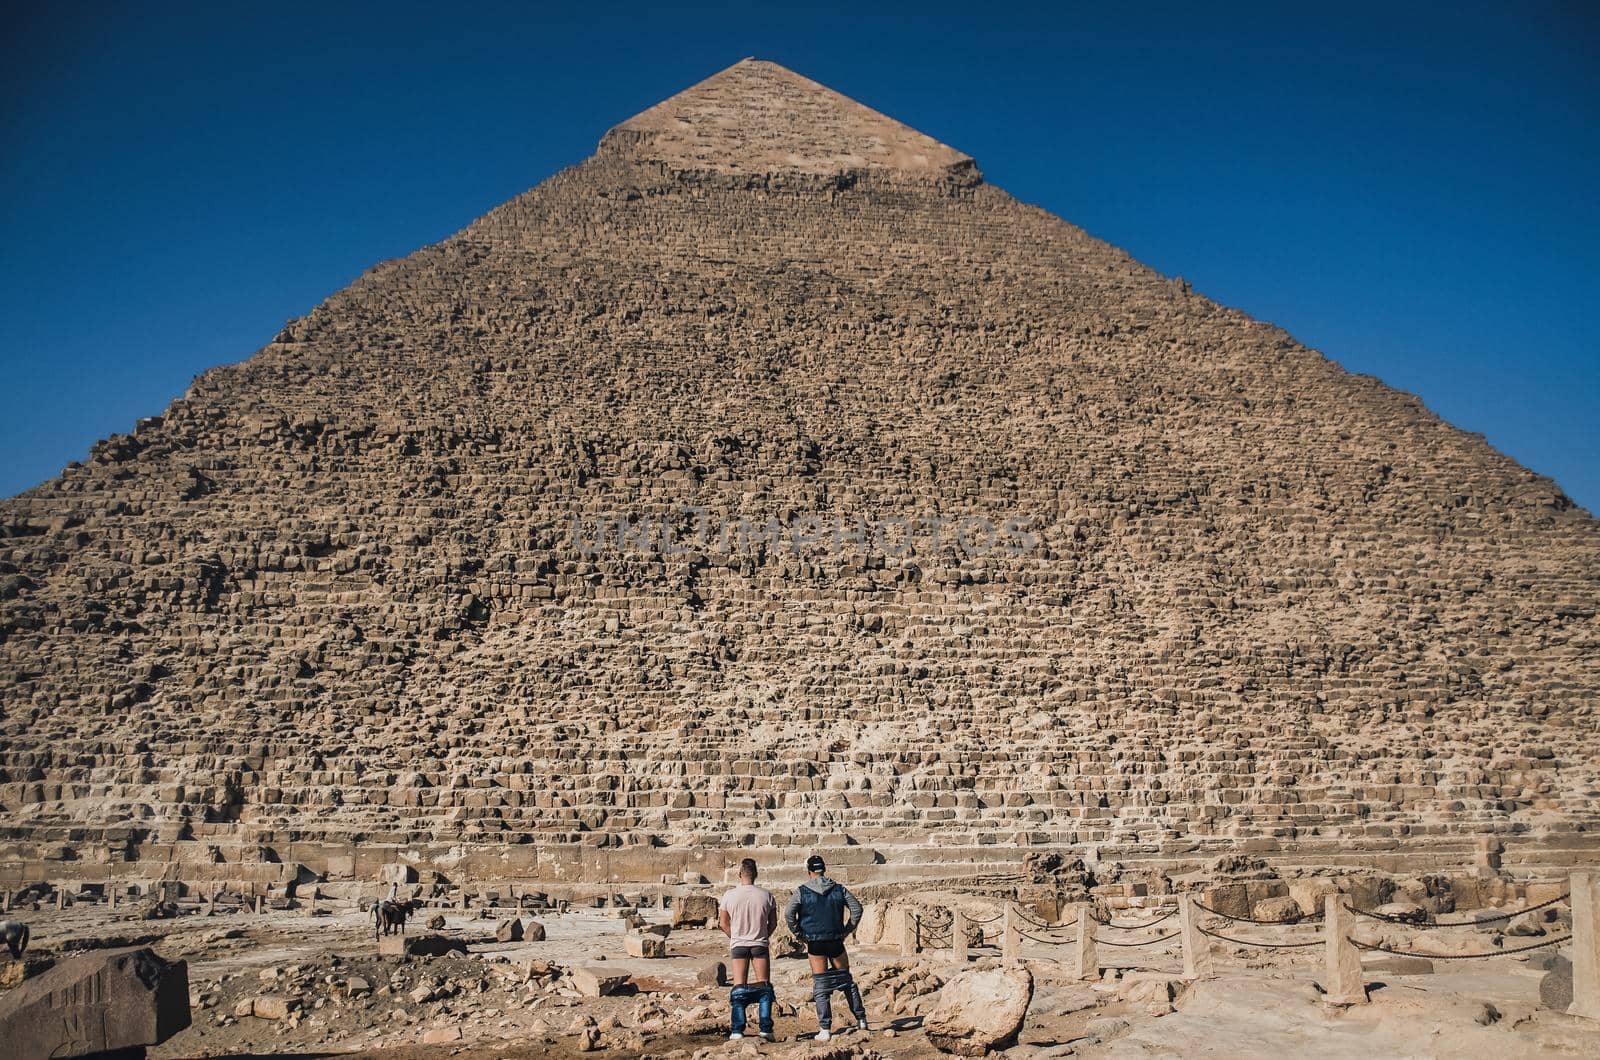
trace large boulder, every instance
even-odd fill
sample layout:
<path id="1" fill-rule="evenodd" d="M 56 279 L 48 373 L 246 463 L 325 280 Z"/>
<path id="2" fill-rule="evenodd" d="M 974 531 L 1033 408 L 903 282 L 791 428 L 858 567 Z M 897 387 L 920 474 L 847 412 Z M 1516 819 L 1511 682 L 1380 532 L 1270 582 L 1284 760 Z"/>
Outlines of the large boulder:
<path id="1" fill-rule="evenodd" d="M 929 1041 L 942 1051 L 962 1056 L 980 1056 L 1013 1042 L 1021 1028 L 1033 993 L 1033 977 L 1025 967 L 968 970 L 960 973 L 945 983 L 936 1005 L 923 1022 Z"/>
<path id="2" fill-rule="evenodd" d="M 570 971 L 569 980 L 573 988 L 583 996 L 593 998 L 620 994 L 628 987 L 629 977 L 626 973 L 612 973 L 590 966 L 583 966 Z"/>
<path id="3" fill-rule="evenodd" d="M 1298 901 L 1292 897 L 1271 897 L 1255 902 L 1251 913 L 1255 919 L 1272 923 L 1296 923 L 1304 914 Z"/>
<path id="4" fill-rule="evenodd" d="M 1332 880 L 1317 878 L 1305 878 L 1288 881 L 1287 886 L 1290 898 L 1294 899 L 1302 915 L 1309 916 L 1315 915 L 1323 911 L 1327 895 L 1337 893 L 1337 884 Z"/>
<path id="5" fill-rule="evenodd" d="M 671 925 L 673 929 L 689 927 L 704 927 L 717 923 L 719 915 L 718 899 L 710 895 L 690 895 L 679 899 L 675 907 Z"/>
<path id="6" fill-rule="evenodd" d="M 185 961 L 167 962 L 146 947 L 92 952 L 67 959 L 0 997 L 0 1039 L 6 1043 L 6 1055 L 21 1060 L 81 1056 L 116 1050 L 132 1050 L 159 1044 L 190 1025 L 188 977 Z"/>

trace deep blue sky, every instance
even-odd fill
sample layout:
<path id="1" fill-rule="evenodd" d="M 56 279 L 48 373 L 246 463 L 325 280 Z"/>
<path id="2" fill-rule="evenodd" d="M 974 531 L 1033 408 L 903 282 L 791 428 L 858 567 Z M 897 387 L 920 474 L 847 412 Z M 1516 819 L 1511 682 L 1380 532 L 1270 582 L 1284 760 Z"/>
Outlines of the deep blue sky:
<path id="1" fill-rule="evenodd" d="M 952 16 L 859 15 L 860 5 L 807 5 L 797 14 L 751 15 L 766 5 L 574 5 L 569 16 L 525 4 L 47 4 L 5 4 L 0 33 L 0 495 L 23 490 L 84 455 L 92 441 L 158 412 L 205 367 L 241 359 L 371 264 L 437 240 L 590 151 L 607 127 L 748 54 L 781 62 L 975 156 L 987 179 L 1082 226 L 1211 297 L 1278 324 L 1348 367 L 1420 395 L 1433 410 L 1549 476 L 1592 511 L 1600 507 L 1600 5 L 1592 3 L 1249 5 L 1208 4 L 1056 5 L 1035 10 L 963 3 Z"/>

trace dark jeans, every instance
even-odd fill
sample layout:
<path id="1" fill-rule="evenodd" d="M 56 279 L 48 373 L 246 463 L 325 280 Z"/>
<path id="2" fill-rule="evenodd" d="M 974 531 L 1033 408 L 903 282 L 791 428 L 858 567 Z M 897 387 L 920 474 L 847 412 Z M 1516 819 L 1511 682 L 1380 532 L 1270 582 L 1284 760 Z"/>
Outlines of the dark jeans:
<path id="1" fill-rule="evenodd" d="M 731 1007 L 730 1028 L 732 1033 L 741 1034 L 745 1031 L 747 1017 L 746 1008 L 753 1003 L 759 1004 L 758 1019 L 761 1034 L 773 1034 L 773 1012 L 774 992 L 769 982 L 733 987 L 730 992 L 730 1003 Z"/>
<path id="2" fill-rule="evenodd" d="M 866 1010 L 859 990 L 849 970 L 831 970 L 813 976 L 813 996 L 820 1029 L 831 1030 L 832 1023 L 831 994 L 836 990 L 843 992 L 850 1010 L 858 1021 L 866 1021 Z"/>

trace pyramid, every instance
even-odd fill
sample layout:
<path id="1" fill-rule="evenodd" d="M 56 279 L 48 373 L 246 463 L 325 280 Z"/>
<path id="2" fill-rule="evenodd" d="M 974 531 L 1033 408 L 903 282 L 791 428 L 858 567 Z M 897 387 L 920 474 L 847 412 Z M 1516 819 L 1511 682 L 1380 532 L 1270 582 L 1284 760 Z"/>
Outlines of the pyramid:
<path id="1" fill-rule="evenodd" d="M 207 371 L 172 405 L 0 510 L 0 878 L 257 878 L 290 871 L 366 880 L 397 858 L 460 878 L 619 881 L 716 871 L 753 850 L 786 863 L 825 848 L 854 880 L 1011 869 L 1038 851 L 1065 851 L 1102 865 L 1185 867 L 1240 853 L 1276 864 L 1426 871 L 1470 864 L 1482 842 L 1504 843 L 1507 868 L 1531 874 L 1593 857 L 1600 810 L 1600 526 L 1553 485 L 1422 406 L 985 182 L 970 157 L 769 62 L 746 60 L 615 127 L 595 152 L 436 245 L 376 266 L 240 363 Z"/>

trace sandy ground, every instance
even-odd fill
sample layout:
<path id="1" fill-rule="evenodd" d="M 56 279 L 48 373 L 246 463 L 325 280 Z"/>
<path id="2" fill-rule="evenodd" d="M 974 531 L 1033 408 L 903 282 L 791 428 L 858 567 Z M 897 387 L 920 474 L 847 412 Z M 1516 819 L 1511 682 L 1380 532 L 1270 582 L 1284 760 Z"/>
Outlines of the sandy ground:
<path id="1" fill-rule="evenodd" d="M 303 911 L 185 916 L 157 921 L 126 919 L 132 911 L 85 905 L 20 913 L 34 929 L 34 953 L 48 953 L 72 938 L 154 946 L 164 957 L 188 960 L 194 1025 L 152 1052 L 153 1057 L 359 1054 L 404 1059 L 554 1056 L 597 1050 L 611 1056 L 679 1057 L 765 1054 L 939 1056 L 921 1029 L 922 1016 L 937 998 L 921 972 L 947 978 L 956 967 L 945 953 L 908 960 L 885 948 L 854 947 L 853 969 L 864 982 L 873 1031 L 843 1033 L 826 1045 L 817 1042 L 805 961 L 778 959 L 773 976 L 779 1000 L 778 1043 L 726 1042 L 726 991 L 700 979 L 724 954 L 721 934 L 700 928 L 672 933 L 667 959 L 631 959 L 624 956 L 622 922 L 603 910 L 533 915 L 548 931 L 545 942 L 495 943 L 493 917 L 449 913 L 443 932 L 426 931 L 427 913 L 412 921 L 411 934 L 436 934 L 462 943 L 468 952 L 435 957 L 380 957 L 367 914 L 308 915 Z M 1333 1058 L 1600 1056 L 1600 1027 L 1539 1007 L 1539 972 L 1523 957 L 1436 963 L 1434 975 L 1369 975 L 1371 1004 L 1340 1010 L 1319 1001 L 1320 949 L 1262 952 L 1218 944 L 1214 978 L 1166 994 L 1165 978 L 1182 970 L 1175 949 L 1101 949 L 1102 982 L 1071 982 L 1054 948 L 1029 942 L 1022 955 L 1035 977 L 1035 996 L 1011 1057 L 1132 1057 Z M 583 998 L 550 965 L 632 975 L 638 991 L 619 997 Z M 248 1015 L 258 997 L 284 999 L 289 1014 L 275 1020 Z"/>

